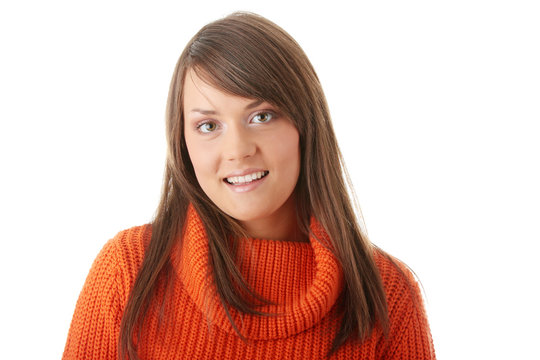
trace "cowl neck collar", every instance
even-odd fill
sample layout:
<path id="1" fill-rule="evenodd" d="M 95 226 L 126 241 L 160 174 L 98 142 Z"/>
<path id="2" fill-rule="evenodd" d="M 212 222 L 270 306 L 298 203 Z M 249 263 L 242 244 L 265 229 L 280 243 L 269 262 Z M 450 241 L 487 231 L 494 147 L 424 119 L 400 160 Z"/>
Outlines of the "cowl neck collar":
<path id="1" fill-rule="evenodd" d="M 242 313 L 230 307 L 229 311 L 240 332 L 245 338 L 255 340 L 267 340 L 289 337 L 310 328 L 322 320 L 334 306 L 342 289 L 343 283 L 342 271 L 335 257 L 328 248 L 329 238 L 320 223 L 312 216 L 310 224 L 311 234 L 308 243 L 280 241 L 250 238 L 241 240 L 237 259 L 237 263 L 247 283 L 251 285 L 255 291 L 275 303 L 271 305 L 263 305 L 258 308 L 261 312 L 276 314 L 267 316 L 253 315 Z M 210 322 L 228 333 L 235 333 L 218 297 L 210 264 L 208 241 L 202 221 L 191 204 L 188 209 L 183 239 L 179 242 L 181 249 L 178 262 L 173 255 L 173 263 L 185 289 L 200 311 L 206 315 Z"/>

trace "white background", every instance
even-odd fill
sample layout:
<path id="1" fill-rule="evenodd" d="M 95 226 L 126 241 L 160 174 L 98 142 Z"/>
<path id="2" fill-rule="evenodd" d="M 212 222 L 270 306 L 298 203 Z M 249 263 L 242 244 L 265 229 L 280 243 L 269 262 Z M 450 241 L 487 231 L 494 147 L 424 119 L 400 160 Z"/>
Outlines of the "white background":
<path id="1" fill-rule="evenodd" d="M 439 359 L 539 359 L 539 293 L 536 243 L 540 241 L 539 143 L 540 101 L 540 11 L 536 1 L 382 1 L 361 3 L 276 1 L 225 1 L 211 2 L 13 1 L 0 4 L 0 220 L 1 224 L 0 281 L 0 359 L 60 359 L 75 303 L 91 263 L 104 243 L 122 229 L 149 222 L 159 199 L 164 161 L 164 115 L 167 92 L 174 65 L 187 41 L 206 23 L 237 10 L 253 10 L 282 26 L 301 44 L 315 66 L 327 96 L 339 140 L 355 187 L 371 240 L 412 267 L 421 279 L 426 293 L 426 306 Z"/>

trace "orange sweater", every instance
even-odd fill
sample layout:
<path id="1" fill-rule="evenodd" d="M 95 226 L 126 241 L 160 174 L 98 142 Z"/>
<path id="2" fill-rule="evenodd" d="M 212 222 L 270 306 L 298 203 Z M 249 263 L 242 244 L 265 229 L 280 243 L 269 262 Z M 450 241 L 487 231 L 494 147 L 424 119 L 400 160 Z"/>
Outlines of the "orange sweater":
<path id="1" fill-rule="evenodd" d="M 217 299 L 208 261 L 208 248 L 203 225 L 195 211 L 190 206 L 187 218 L 187 229 L 181 251 L 175 250 L 171 259 L 176 277 L 170 302 L 165 305 L 163 318 L 159 321 L 160 303 L 154 303 L 143 326 L 143 337 L 138 345 L 140 357 L 145 360 L 198 359 L 324 359 L 340 323 L 336 303 L 343 285 L 340 268 L 333 254 L 313 238 L 307 243 L 252 239 L 245 239 L 242 247 L 240 268 L 247 281 L 259 293 L 276 304 L 261 309 L 278 315 L 266 317 L 242 314 L 235 310 L 231 310 L 235 322 L 247 341 L 243 342 L 234 331 Z M 122 312 L 143 258 L 144 248 L 151 236 L 151 227 L 147 225 L 123 231 L 105 245 L 93 264 L 77 303 L 62 359 L 117 359 L 117 345 Z M 432 340 L 417 284 L 408 271 L 406 277 L 383 255 L 376 252 L 376 262 L 381 274 L 386 292 L 391 324 L 390 334 L 386 340 L 377 329 L 363 342 L 349 341 L 333 355 L 331 359 L 435 359 Z M 312 218 L 311 227 L 314 234 L 323 238 L 327 236 L 318 222 Z"/>

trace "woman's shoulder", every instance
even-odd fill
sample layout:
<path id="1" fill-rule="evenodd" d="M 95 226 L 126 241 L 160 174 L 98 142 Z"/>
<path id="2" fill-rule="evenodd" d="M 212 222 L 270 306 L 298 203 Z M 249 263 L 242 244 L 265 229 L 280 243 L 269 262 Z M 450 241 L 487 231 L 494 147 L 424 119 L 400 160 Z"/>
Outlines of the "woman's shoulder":
<path id="1" fill-rule="evenodd" d="M 386 294 L 389 310 L 396 306 L 401 306 L 406 305 L 416 308 L 423 308 L 423 303 L 422 294 L 420 290 L 419 284 L 413 271 L 403 262 L 384 251 L 376 247 L 374 254 L 374 259 L 380 275 Z"/>
<path id="2" fill-rule="evenodd" d="M 144 225 L 134 226 L 119 232 L 104 245 L 104 249 L 109 249 L 114 252 L 116 256 L 127 257 L 131 258 L 134 260 L 143 256 L 145 249 L 150 242 L 152 229 L 151 224 L 146 224 Z"/>
<path id="3" fill-rule="evenodd" d="M 149 242 L 151 237 L 151 224 L 136 226 L 120 231 L 112 238 L 107 241 L 102 248 L 95 259 L 90 273 L 107 273 L 111 275 L 121 276 L 125 282 L 131 283 L 135 277 L 143 261 L 145 249 Z"/>
<path id="4" fill-rule="evenodd" d="M 391 286 L 400 283 L 409 284 L 416 282 L 415 278 L 411 269 L 403 262 L 379 248 L 375 248 L 374 253 L 374 259 L 382 279 L 385 286 Z"/>
<path id="5" fill-rule="evenodd" d="M 133 227 L 122 231 L 106 242 L 95 259 L 89 272 L 78 299 L 69 332 L 63 358 L 68 359 L 90 358 L 90 354 L 95 354 L 95 349 L 100 349 L 102 355 L 108 350 L 112 355 L 116 348 L 111 342 L 99 343 L 100 339 L 112 339 L 119 333 L 121 316 L 135 278 L 142 262 L 145 247 L 151 236 L 151 225 Z"/>
<path id="6" fill-rule="evenodd" d="M 420 359 L 436 359 L 430 330 L 424 306 L 422 294 L 419 284 L 412 270 L 405 263 L 377 248 L 374 254 L 375 262 L 379 270 L 386 296 L 390 326 L 388 340 L 384 349 L 384 358 L 409 358 L 411 353 L 416 354 L 411 358 Z"/>

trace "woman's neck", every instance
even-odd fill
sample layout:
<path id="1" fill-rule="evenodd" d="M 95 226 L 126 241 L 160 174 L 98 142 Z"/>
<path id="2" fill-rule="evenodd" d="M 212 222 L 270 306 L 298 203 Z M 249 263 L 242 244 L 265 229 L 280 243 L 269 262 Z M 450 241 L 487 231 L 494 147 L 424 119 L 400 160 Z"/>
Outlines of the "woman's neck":
<path id="1" fill-rule="evenodd" d="M 297 221 L 296 208 L 294 196 L 291 196 L 281 207 L 271 215 L 263 218 L 240 222 L 251 238 L 285 241 L 308 242 L 309 238 L 301 232 Z"/>

